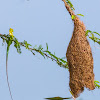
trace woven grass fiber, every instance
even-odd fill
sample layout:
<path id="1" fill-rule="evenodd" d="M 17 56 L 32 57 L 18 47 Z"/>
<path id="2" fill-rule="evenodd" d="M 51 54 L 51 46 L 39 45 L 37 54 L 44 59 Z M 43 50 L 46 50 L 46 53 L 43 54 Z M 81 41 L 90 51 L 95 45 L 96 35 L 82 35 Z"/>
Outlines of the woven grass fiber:
<path id="1" fill-rule="evenodd" d="M 74 30 L 72 36 L 72 37 L 68 46 L 66 55 L 68 63 L 69 70 L 70 74 L 70 80 L 69 85 L 71 90 L 74 97 L 76 98 L 78 97 L 80 93 L 84 91 L 84 87 L 89 88 L 87 89 L 91 90 L 95 89 L 94 80 L 93 65 L 93 58 L 91 50 L 91 48 L 85 34 L 86 34 L 85 27 L 85 26 L 81 20 L 80 22 L 80 19 L 76 16 L 74 20 Z"/>

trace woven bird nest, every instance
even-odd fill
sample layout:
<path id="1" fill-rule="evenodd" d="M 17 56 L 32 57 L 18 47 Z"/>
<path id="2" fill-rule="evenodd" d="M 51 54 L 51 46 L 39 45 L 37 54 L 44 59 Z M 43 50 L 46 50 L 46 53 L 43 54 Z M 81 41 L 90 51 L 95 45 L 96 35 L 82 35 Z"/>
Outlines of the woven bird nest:
<path id="1" fill-rule="evenodd" d="M 70 80 L 69 85 L 71 90 L 74 97 L 76 98 L 78 97 L 80 93 L 84 91 L 84 87 L 85 87 L 91 90 L 95 89 L 94 80 L 93 65 L 93 59 L 92 55 L 91 48 L 85 34 L 86 33 L 85 29 L 85 25 L 81 22 L 77 16 L 76 16 L 74 20 L 74 29 L 71 40 L 70 41 L 69 45 L 67 49 L 66 57 L 67 57 L 68 64 L 70 75 Z"/>

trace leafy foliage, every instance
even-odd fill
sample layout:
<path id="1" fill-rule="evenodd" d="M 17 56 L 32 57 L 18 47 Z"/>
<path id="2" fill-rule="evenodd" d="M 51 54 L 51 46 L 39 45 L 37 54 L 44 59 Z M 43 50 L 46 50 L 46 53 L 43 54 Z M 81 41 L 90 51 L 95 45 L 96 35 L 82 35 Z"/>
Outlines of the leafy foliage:
<path id="1" fill-rule="evenodd" d="M 46 98 L 44 99 L 53 100 L 61 100 L 68 99 L 72 99 L 72 97 L 67 98 L 57 97 L 54 97 L 50 98 Z"/>
<path id="2" fill-rule="evenodd" d="M 86 36 L 87 36 L 92 40 L 100 45 L 100 38 L 99 38 L 94 35 L 100 36 L 100 34 L 96 32 L 93 32 L 89 30 L 86 31 Z"/>
<path id="3" fill-rule="evenodd" d="M 76 14 L 83 17 L 85 16 L 81 14 L 80 14 Z"/>
<path id="4" fill-rule="evenodd" d="M 71 17 L 73 21 L 75 19 L 76 15 L 73 15 Z M 85 16 L 81 14 L 80 14 L 76 14 L 83 17 Z"/>
<path id="5" fill-rule="evenodd" d="M 68 3 L 72 10 L 76 10 L 75 9 L 73 6 L 73 5 L 70 0 L 66 0 L 67 4 Z"/>
<path id="6" fill-rule="evenodd" d="M 75 9 L 73 6 L 73 5 L 70 0 L 66 0 L 67 4 L 68 3 L 72 10 L 76 10 Z M 72 15 L 71 18 L 74 19 L 75 19 L 75 15 Z M 77 14 L 77 15 L 82 16 L 84 17 L 85 16 L 81 14 Z"/>
<path id="7" fill-rule="evenodd" d="M 49 58 L 53 61 L 54 61 L 60 66 L 66 68 L 68 68 L 67 62 L 62 58 L 57 57 L 56 55 L 51 53 L 48 49 L 48 45 L 46 42 L 46 50 L 43 49 L 42 45 L 37 46 L 39 47 L 36 46 L 32 48 L 32 45 L 28 43 L 26 43 L 28 42 L 24 40 L 23 42 L 19 42 L 17 38 L 13 37 L 12 39 L 10 35 L 3 34 L 5 35 L 0 34 L 0 36 L 3 40 L 4 43 L 6 41 L 7 43 L 10 38 L 10 42 L 13 43 L 14 43 L 14 47 L 16 48 L 18 53 L 20 54 L 22 51 L 21 52 L 21 47 L 25 47 L 27 49 L 33 53 L 31 54 L 35 55 L 36 52 L 40 54 L 45 58 Z"/>
<path id="8" fill-rule="evenodd" d="M 95 83 L 95 87 L 100 89 L 100 85 L 98 85 L 98 82 L 100 84 L 100 82 L 95 80 L 94 83 Z"/>

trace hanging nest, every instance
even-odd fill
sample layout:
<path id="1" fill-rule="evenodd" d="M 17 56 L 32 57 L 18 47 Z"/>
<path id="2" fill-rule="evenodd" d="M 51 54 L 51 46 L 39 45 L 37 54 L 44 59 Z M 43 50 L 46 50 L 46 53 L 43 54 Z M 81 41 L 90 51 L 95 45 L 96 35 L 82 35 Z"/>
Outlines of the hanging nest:
<path id="1" fill-rule="evenodd" d="M 70 41 L 69 45 L 67 49 L 66 57 L 67 57 L 68 64 L 70 75 L 70 80 L 69 85 L 72 93 L 75 98 L 77 98 L 78 97 L 80 93 L 84 91 L 84 87 L 89 88 L 87 89 L 91 90 L 95 89 L 94 80 L 93 65 L 93 58 L 91 50 L 91 48 L 85 34 L 86 34 L 86 32 L 85 25 L 80 20 L 77 16 L 76 16 L 74 20 L 74 29 L 71 40 Z"/>

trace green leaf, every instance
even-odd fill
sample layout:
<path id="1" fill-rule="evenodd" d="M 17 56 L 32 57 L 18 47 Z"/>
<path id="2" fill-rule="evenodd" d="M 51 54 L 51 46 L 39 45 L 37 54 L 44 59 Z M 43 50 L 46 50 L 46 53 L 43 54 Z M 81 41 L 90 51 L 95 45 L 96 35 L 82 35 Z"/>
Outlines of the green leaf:
<path id="1" fill-rule="evenodd" d="M 54 97 L 50 98 L 46 98 L 44 99 L 53 100 L 61 100 L 68 99 L 72 99 L 72 97 L 67 98 L 57 97 Z"/>
<path id="2" fill-rule="evenodd" d="M 76 16 L 74 15 L 73 15 L 70 17 L 74 20 Z"/>
<path id="3" fill-rule="evenodd" d="M 92 32 L 94 33 L 100 36 L 100 34 L 96 32 Z"/>
<path id="4" fill-rule="evenodd" d="M 96 83 L 100 83 L 100 82 L 95 80 L 94 83 L 95 83 L 95 87 L 100 89 L 100 85 Z"/>
<path id="5" fill-rule="evenodd" d="M 21 51 L 20 44 L 17 39 L 17 38 L 14 37 L 14 46 L 17 50 L 17 51 L 20 55 Z"/>
<path id="6" fill-rule="evenodd" d="M 83 17 L 85 16 L 81 14 L 80 14 L 76 14 Z"/>
<path id="7" fill-rule="evenodd" d="M 64 63 L 68 63 L 66 61 L 60 58 L 58 59 Z"/>
<path id="8" fill-rule="evenodd" d="M 73 6 L 73 5 L 70 0 L 66 0 L 67 4 L 68 3 L 72 10 L 76 10 L 75 9 Z"/>
<path id="9" fill-rule="evenodd" d="M 46 46 L 48 52 L 48 44 L 46 42 Z"/>
<path id="10" fill-rule="evenodd" d="M 35 54 L 31 49 L 32 54 L 35 55 Z"/>
<path id="11" fill-rule="evenodd" d="M 39 53 L 45 58 L 44 53 L 40 50 L 39 49 Z"/>

